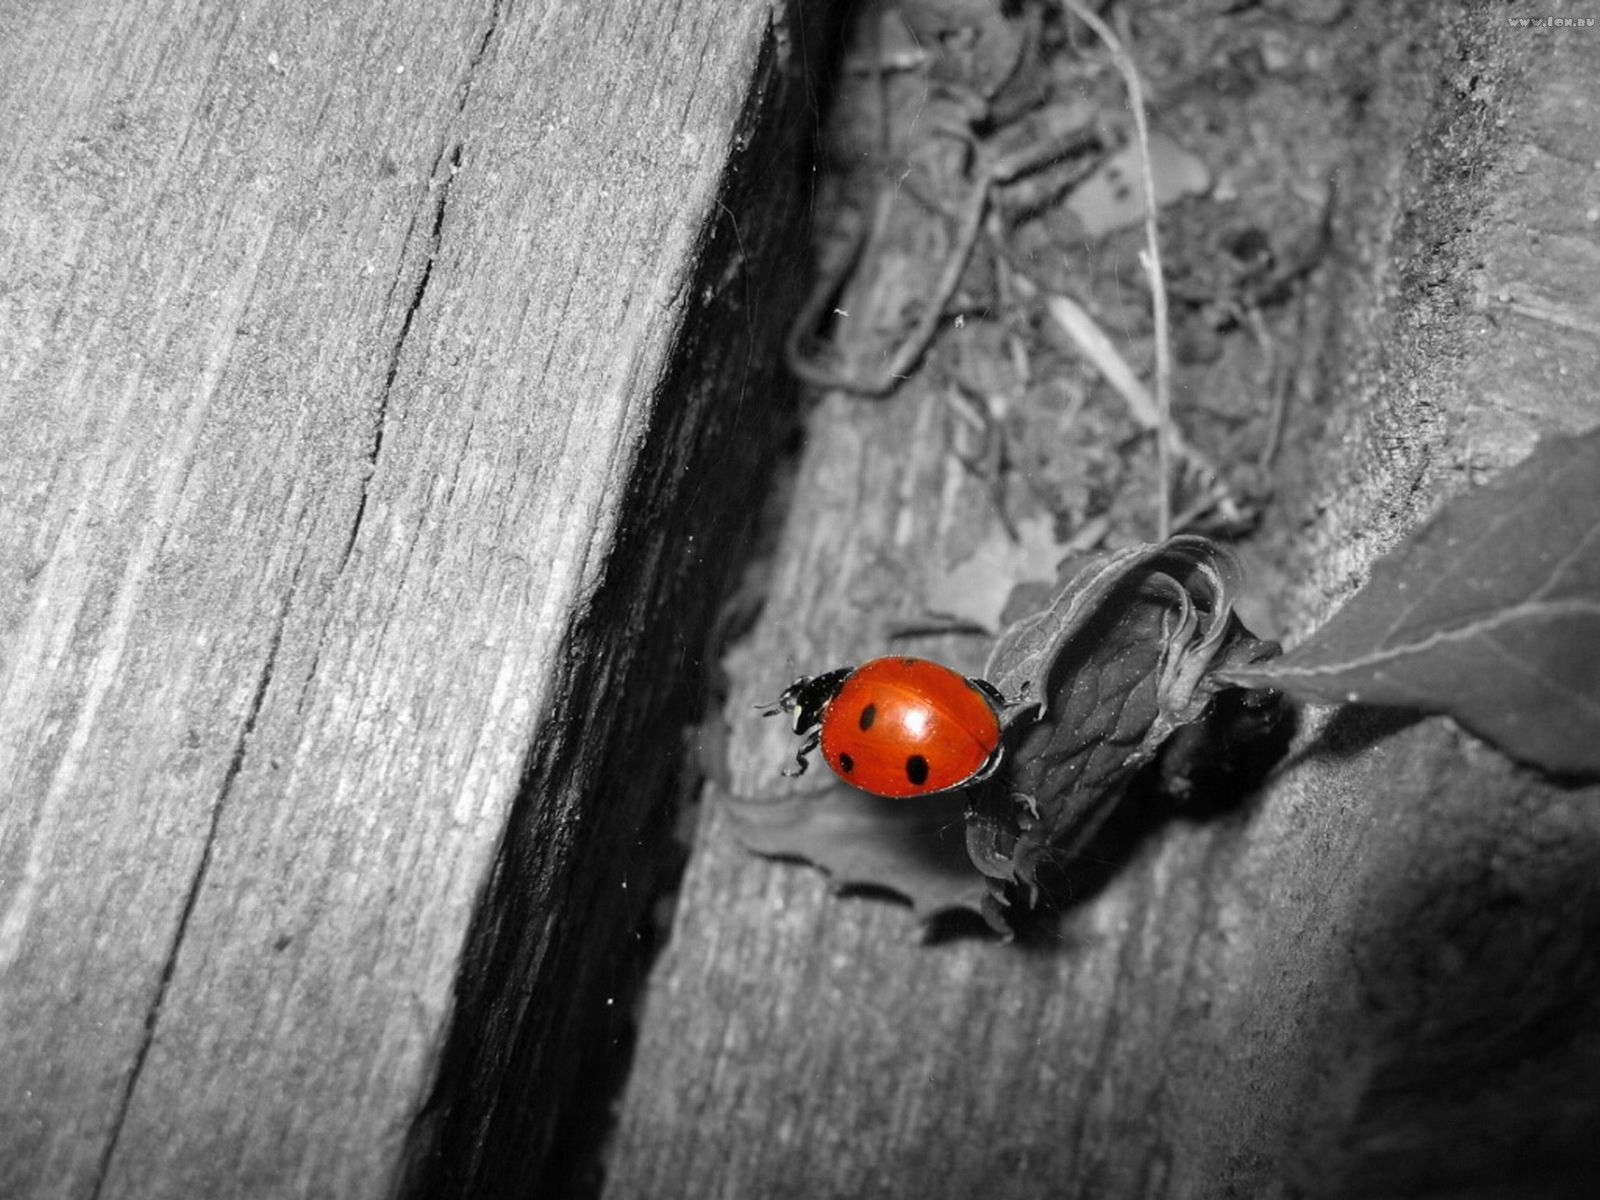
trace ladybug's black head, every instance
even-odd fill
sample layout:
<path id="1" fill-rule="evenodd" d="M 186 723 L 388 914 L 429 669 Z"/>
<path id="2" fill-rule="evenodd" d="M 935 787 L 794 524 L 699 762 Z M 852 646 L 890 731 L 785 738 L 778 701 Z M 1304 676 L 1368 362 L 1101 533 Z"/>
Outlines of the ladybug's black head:
<path id="1" fill-rule="evenodd" d="M 763 714 L 769 716 L 781 711 L 792 713 L 794 733 L 804 734 L 820 726 L 824 709 L 838 693 L 845 680 L 852 672 L 852 668 L 841 668 L 813 677 L 801 677 L 795 680 Z"/>

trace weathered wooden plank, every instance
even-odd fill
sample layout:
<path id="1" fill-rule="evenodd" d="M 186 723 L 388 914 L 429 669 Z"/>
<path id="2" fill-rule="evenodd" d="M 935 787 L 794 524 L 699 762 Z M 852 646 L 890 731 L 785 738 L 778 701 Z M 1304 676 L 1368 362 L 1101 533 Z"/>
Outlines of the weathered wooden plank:
<path id="1" fill-rule="evenodd" d="M 1226 820 L 1128 823 L 1129 859 L 1077 905 L 1058 945 L 1019 947 L 968 941 L 913 945 L 910 915 L 876 901 L 832 899 L 815 872 L 749 858 L 713 808 L 700 830 L 670 945 L 653 980 L 605 1191 L 610 1197 L 858 1197 L 1575 1195 L 1593 1178 L 1600 1013 L 1592 948 L 1600 925 L 1600 815 L 1594 790 L 1556 789 L 1440 721 L 1324 716 L 1311 721 L 1269 792 Z M 1383 63 L 1366 107 L 1375 148 L 1341 179 L 1344 331 L 1330 376 L 1337 409 L 1317 443 L 1285 448 L 1292 487 L 1276 518 L 1298 540 L 1285 607 L 1302 632 L 1360 579 L 1374 556 L 1474 472 L 1516 459 L 1534 432 L 1594 424 L 1600 351 L 1569 331 L 1592 321 L 1592 293 L 1566 272 L 1595 242 L 1583 207 L 1538 200 L 1579 190 L 1600 150 L 1582 114 L 1600 102 L 1595 42 L 1580 35 L 1520 42 L 1480 13 L 1423 32 L 1369 5 L 1349 17 L 1384 26 Z M 880 649 L 881 617 L 851 604 L 913 547 L 933 547 L 981 504 L 945 451 L 939 418 L 899 397 L 880 405 L 830 399 L 812 420 L 797 491 L 807 499 L 784 533 L 764 621 L 730 659 L 731 782 L 744 793 L 774 790 L 786 740 L 748 715 L 796 671 L 843 664 Z M 1568 296 L 1564 319 L 1533 327 L 1511 296 Z M 1537 234 L 1573 249 L 1537 272 L 1524 223 L 1538 210 Z M 1526 381 L 1559 369 L 1567 385 L 1553 392 Z M 1524 378 L 1503 392 L 1484 381 Z"/>
<path id="2" fill-rule="evenodd" d="M 693 647 L 727 556 L 685 547 L 722 538 L 772 423 L 761 342 L 780 315 L 776 300 L 746 291 L 740 252 L 760 253 L 770 232 L 722 194 L 729 153 L 779 79 L 770 6 L 709 3 L 435 7 L 358 2 L 329 5 L 87 4 L 6 15 L 0 45 L 0 397 L 7 434 L 0 456 L 0 789 L 0 1193 L 7 1196 L 384 1195 L 406 1154 L 428 1158 L 427 1131 L 412 1128 L 440 1056 L 473 903 L 484 891 L 515 809 L 532 858 L 498 867 L 529 923 L 509 942 L 522 1009 L 488 1037 L 491 1058 L 511 1041 L 564 1048 L 586 995 L 569 976 L 581 946 L 623 942 L 630 908 L 593 897 L 581 874 L 640 823 L 658 783 L 652 775 L 589 829 L 603 754 L 674 695 L 636 687 L 638 670 Z M 520 1169 L 534 1173 L 574 1060 L 560 1048 L 522 1086 Z M 719 307 L 742 316 L 720 343 L 701 343 L 710 384 L 693 389 L 673 364 L 689 312 Z M 666 615 L 678 623 L 650 654 L 636 640 Z"/>

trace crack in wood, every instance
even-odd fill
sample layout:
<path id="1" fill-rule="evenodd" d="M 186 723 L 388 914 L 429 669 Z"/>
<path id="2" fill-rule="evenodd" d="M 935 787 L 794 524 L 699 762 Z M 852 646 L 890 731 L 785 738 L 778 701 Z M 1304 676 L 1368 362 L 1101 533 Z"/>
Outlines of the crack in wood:
<path id="1" fill-rule="evenodd" d="M 425 259 L 419 276 L 412 288 L 390 354 L 383 385 L 373 422 L 369 448 L 366 454 L 360 494 L 336 574 L 342 574 L 352 554 L 362 525 L 373 478 L 382 448 L 390 398 L 412 327 L 426 294 L 442 240 L 442 232 L 452 184 L 461 167 L 464 147 L 458 139 L 447 138 L 429 172 L 428 190 L 433 196 Z M 464 114 L 476 77 L 510 0 L 501 0 L 494 5 L 481 38 L 468 61 L 455 110 L 447 123 L 453 123 Z M 401 263 L 384 306 L 390 308 L 403 279 L 420 216 L 430 209 L 418 209 L 402 241 Z"/>
<path id="2" fill-rule="evenodd" d="M 429 188 L 435 194 L 425 260 L 419 276 L 411 291 L 389 358 L 383 386 L 373 420 L 370 444 L 364 459 L 367 468 L 363 471 L 360 495 L 336 574 L 342 573 L 352 554 L 361 528 L 384 439 L 384 430 L 394 385 L 415 318 L 425 298 L 439 249 L 445 213 L 454 176 L 460 169 L 463 146 L 458 142 L 442 149 L 431 170 Z M 411 256 L 402 254 L 402 267 L 397 274 L 386 305 L 391 304 L 404 272 L 404 262 Z M 412 242 L 417 223 L 415 217 L 403 241 L 408 247 Z"/>
<path id="3" fill-rule="evenodd" d="M 155 993 L 144 1020 L 144 1027 L 103 1148 L 90 1195 L 91 1200 L 100 1199 L 147 1058 L 154 1041 L 156 1030 L 193 912 L 210 869 L 222 815 L 228 803 L 235 782 L 242 769 L 248 743 L 254 731 L 273 677 L 291 606 L 297 592 L 303 560 L 296 568 L 278 613 L 257 683 L 215 800 L 198 863 L 177 920 Z"/>

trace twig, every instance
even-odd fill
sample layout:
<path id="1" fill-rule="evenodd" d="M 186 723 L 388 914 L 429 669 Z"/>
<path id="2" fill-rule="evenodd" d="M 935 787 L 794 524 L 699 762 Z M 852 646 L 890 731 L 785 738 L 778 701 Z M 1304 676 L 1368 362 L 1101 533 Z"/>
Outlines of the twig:
<path id="1" fill-rule="evenodd" d="M 1092 365 L 1123 400 L 1136 424 L 1142 429 L 1160 435 L 1163 425 L 1157 404 L 1109 336 L 1080 305 L 1064 294 L 1048 294 L 1045 298 L 1045 311 L 1072 340 L 1079 353 Z M 1208 486 L 1220 477 L 1216 467 L 1196 448 L 1188 444 L 1179 429 L 1170 420 L 1165 423 L 1168 444 L 1174 457 L 1184 462 L 1198 480 Z M 1174 521 L 1174 528 L 1181 530 L 1183 524 Z"/>
<path id="2" fill-rule="evenodd" d="M 1173 432 L 1171 414 L 1171 371 L 1167 297 L 1161 264 L 1157 223 L 1157 205 L 1142 84 L 1136 67 L 1123 45 L 1128 36 L 1125 13 L 1119 12 L 1123 29 L 1122 40 L 1079 0 L 1060 0 L 1064 7 L 1092 30 L 1107 47 L 1127 87 L 1133 117 L 1144 192 L 1146 247 L 1141 259 L 1151 284 L 1155 340 L 1156 402 L 1161 421 L 1157 433 L 1159 487 L 1158 538 L 1163 541 L 1170 535 L 1172 524 L 1171 468 Z"/>
<path id="3" fill-rule="evenodd" d="M 947 305 L 956 292 L 980 235 L 992 185 L 1006 179 L 987 168 L 979 170 L 959 214 L 954 218 L 951 246 L 936 281 L 912 328 L 903 341 L 891 349 L 885 362 L 871 367 L 834 367 L 811 355 L 806 344 L 824 312 L 838 294 L 866 246 L 880 240 L 894 193 L 890 188 L 882 188 L 873 229 L 861 231 L 838 272 L 825 272 L 806 298 L 786 340 L 786 360 L 792 373 L 818 389 L 838 389 L 864 395 L 886 396 L 910 373 L 938 335 Z M 905 191 L 914 195 L 914 189 L 901 183 Z"/>
<path id="4" fill-rule="evenodd" d="M 1155 401 L 1132 367 L 1118 350 L 1110 337 L 1083 307 L 1064 294 L 1052 293 L 1045 297 L 1046 312 L 1061 330 L 1071 338 L 1079 354 L 1095 368 L 1123 400 L 1136 424 L 1145 431 L 1156 432 L 1160 426 L 1160 413 Z"/>

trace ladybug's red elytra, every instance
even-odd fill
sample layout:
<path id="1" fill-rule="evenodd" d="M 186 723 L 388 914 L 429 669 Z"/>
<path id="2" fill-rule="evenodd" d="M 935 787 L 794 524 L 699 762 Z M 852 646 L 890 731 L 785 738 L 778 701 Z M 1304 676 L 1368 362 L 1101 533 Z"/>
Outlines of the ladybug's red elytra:
<path id="1" fill-rule="evenodd" d="M 798 775 L 806 769 L 808 752 L 820 745 L 824 759 L 841 778 L 859 789 L 888 798 L 930 795 L 982 781 L 998 767 L 1002 754 L 999 709 L 1005 701 L 991 685 L 926 659 L 896 656 L 875 658 L 855 667 L 797 679 L 763 714 L 792 713 L 794 731 L 808 738 L 795 757 L 797 767 L 784 773 Z"/>

